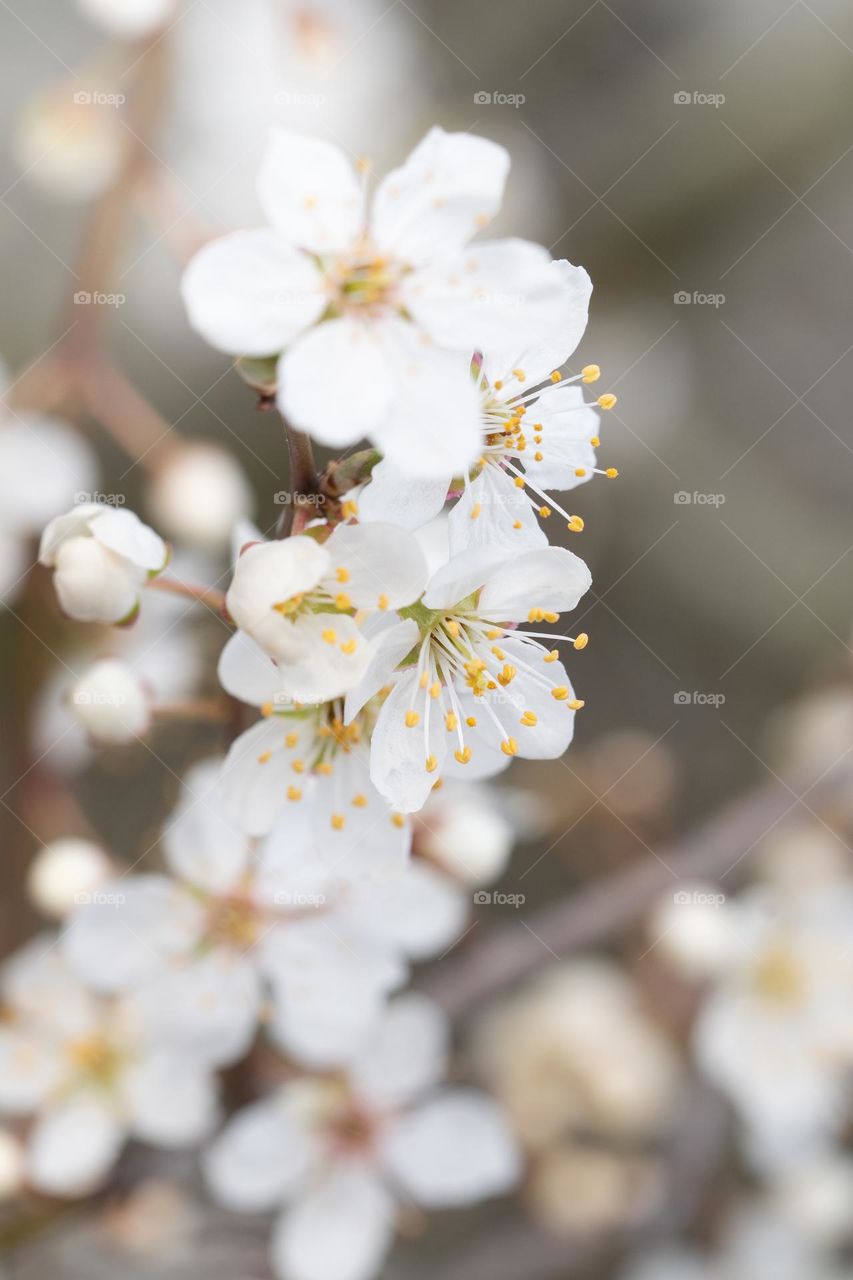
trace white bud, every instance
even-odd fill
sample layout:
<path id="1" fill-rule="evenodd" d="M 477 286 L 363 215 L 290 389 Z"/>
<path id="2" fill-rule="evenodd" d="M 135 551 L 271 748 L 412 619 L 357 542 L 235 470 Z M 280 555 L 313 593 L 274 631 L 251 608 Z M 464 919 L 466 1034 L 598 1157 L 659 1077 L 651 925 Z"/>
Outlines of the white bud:
<path id="1" fill-rule="evenodd" d="M 253 501 L 250 486 L 236 461 L 224 450 L 208 444 L 191 444 L 180 449 L 163 465 L 154 478 L 148 497 L 150 508 L 157 523 L 172 537 L 204 548 L 219 549 L 226 547 L 235 524 L 252 513 Z"/>
<path id="2" fill-rule="evenodd" d="M 120 743 L 129 742 L 147 731 L 150 720 L 150 698 L 143 684 L 130 666 L 116 659 L 105 659 L 92 664 L 72 689 L 71 700 L 74 715 L 94 740 L 105 743 Z"/>
<path id="3" fill-rule="evenodd" d="M 456 793 L 438 793 L 428 807 L 423 825 L 419 825 L 417 837 L 420 849 L 428 856 L 438 861 L 452 874 L 470 884 L 488 884 L 497 879 L 506 867 L 513 846 L 513 829 L 508 820 L 472 788 L 465 788 Z"/>
<path id="4" fill-rule="evenodd" d="M 12 1133 L 5 1129 L 0 1129 L 0 1201 L 7 1200 L 16 1195 L 22 1188 L 24 1172 L 24 1153 L 20 1142 Z"/>
<path id="5" fill-rule="evenodd" d="M 41 563 L 54 569 L 54 584 L 60 604 L 65 613 L 77 620 L 120 623 L 132 616 L 139 603 L 142 588 L 149 576 L 158 572 L 165 566 L 168 553 L 165 543 L 133 513 L 120 508 L 96 503 L 85 503 L 50 522 L 42 535 L 39 557 Z"/>
<path id="6" fill-rule="evenodd" d="M 55 919 L 62 919 L 80 902 L 113 874 L 113 867 L 105 852 L 94 842 L 81 838 L 70 837 L 56 840 L 43 847 L 31 862 L 27 878 L 27 888 L 30 899 L 40 912 Z"/>
<path id="7" fill-rule="evenodd" d="M 735 926 L 730 911 L 726 909 L 724 896 L 716 886 L 692 884 L 671 892 L 661 900 L 650 919 L 647 930 L 650 947 L 662 954 L 688 978 L 694 980 L 709 977 L 719 973 L 725 968 L 732 953 Z"/>
<path id="8" fill-rule="evenodd" d="M 98 105 L 100 88 L 84 78 L 65 82 L 28 103 L 17 124 L 14 146 L 19 163 L 29 180 L 56 197 L 69 200 L 87 200 L 100 193 L 114 181 L 119 172 L 126 152 L 128 134 L 122 127 L 119 112 Z"/>

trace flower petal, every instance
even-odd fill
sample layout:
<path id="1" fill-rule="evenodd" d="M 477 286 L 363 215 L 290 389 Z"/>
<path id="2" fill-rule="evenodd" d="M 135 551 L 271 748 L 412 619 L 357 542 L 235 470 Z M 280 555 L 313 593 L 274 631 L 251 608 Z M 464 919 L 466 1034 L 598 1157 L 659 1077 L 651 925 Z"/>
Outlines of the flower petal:
<path id="1" fill-rule="evenodd" d="M 488 464 L 467 487 L 448 515 L 451 556 L 479 548 L 503 549 L 507 558 L 511 558 L 521 550 L 536 546 L 547 546 L 547 536 L 537 520 L 531 501 L 525 492 L 515 485 L 513 478 L 498 466 Z"/>
<path id="2" fill-rule="evenodd" d="M 285 240 L 292 244 L 319 254 L 344 250 L 356 237 L 360 229 L 363 207 L 362 187 L 346 155 L 340 148 L 325 140 L 281 129 L 274 129 L 263 159 L 257 181 L 258 197 L 266 218 Z"/>
<path id="3" fill-rule="evenodd" d="M 290 761 L 298 755 L 298 745 L 291 751 L 284 749 L 284 741 L 290 725 L 279 717 L 271 716 L 260 721 L 237 738 L 230 748 L 222 769 L 221 780 L 223 799 L 229 817 L 249 835 L 259 836 L 270 830 L 285 801 L 288 783 L 292 777 Z"/>
<path id="4" fill-rule="evenodd" d="M 279 364 L 279 404 L 284 415 L 295 427 L 308 432 L 321 442 L 330 446 L 344 446 L 372 433 L 388 412 L 394 395 L 395 383 L 385 344 L 377 328 L 346 317 L 324 321 L 287 349 Z"/>
<path id="5" fill-rule="evenodd" d="M 297 1108 L 291 1102 L 286 1088 L 271 1096 L 247 1106 L 238 1111 L 203 1157 L 203 1167 L 207 1182 L 217 1200 L 228 1208 L 241 1212 L 260 1212 L 273 1209 L 292 1196 L 306 1178 L 317 1154 L 312 1136 Z"/>
<path id="6" fill-rule="evenodd" d="M 365 746 L 337 755 L 328 774 L 318 777 L 311 799 L 316 854 L 325 869 L 349 880 L 382 877 L 398 873 L 405 867 L 411 844 L 411 825 L 398 814 L 393 814 L 371 781 L 369 749 Z"/>
<path id="7" fill-rule="evenodd" d="M 393 999 L 365 1049 L 350 1066 L 349 1074 L 358 1096 L 382 1111 L 398 1110 L 439 1082 L 444 1075 L 449 1053 L 449 1033 L 447 1019 L 437 1005 L 419 994 L 411 993 Z"/>
<path id="8" fill-rule="evenodd" d="M 149 572 L 162 570 L 166 562 L 168 553 L 165 542 L 130 510 L 106 508 L 88 523 L 91 533 L 101 544 L 139 568 Z"/>
<path id="9" fill-rule="evenodd" d="M 239 557 L 226 599 L 228 611 L 236 624 L 255 636 L 276 621 L 282 625 L 288 620 L 273 612 L 275 605 L 313 590 L 329 568 L 329 555 L 312 537 L 300 536 L 283 540 L 255 544 L 247 548 Z M 260 643 L 266 643 L 262 635 Z"/>
<path id="10" fill-rule="evenodd" d="M 504 622 L 526 622 L 531 609 L 541 609 L 561 613 L 573 610 L 591 585 L 591 575 L 584 561 L 565 548 L 549 547 L 523 553 L 500 568 L 493 570 L 485 582 L 478 601 L 478 611 L 482 616 Z"/>
<path id="11" fill-rule="evenodd" d="M 585 269 L 574 266 L 564 259 L 550 263 L 549 269 L 556 285 L 563 288 L 566 310 L 559 328 L 545 340 L 521 347 L 516 342 L 512 347 L 502 351 L 491 347 L 484 350 L 483 369 L 489 381 L 503 380 L 506 385 L 512 379 L 519 391 L 537 385 L 565 363 L 573 353 L 580 341 L 587 325 L 592 283 Z"/>
<path id="12" fill-rule="evenodd" d="M 463 931 L 468 914 L 469 897 L 450 876 L 437 871 L 418 858 L 392 876 L 388 876 L 371 888 L 363 918 L 374 935 L 397 947 L 414 962 L 423 961 L 445 950 Z"/>
<path id="13" fill-rule="evenodd" d="M 372 236 L 380 249 L 414 264 L 428 261 L 437 254 L 462 246 L 493 217 L 501 205 L 510 159 L 506 149 L 491 141 L 466 133 L 448 133 L 435 126 L 418 144 L 401 167 L 389 173 L 378 187 L 374 200 L 371 221 Z"/>
<path id="14" fill-rule="evenodd" d="M 162 841 L 166 862 L 177 877 L 213 894 L 225 894 L 235 887 L 245 872 L 250 858 L 250 849 L 244 836 L 229 823 L 224 813 L 220 785 L 222 762 L 218 758 L 195 765 L 184 777 L 182 794 L 175 811 L 164 827 Z"/>
<path id="15" fill-rule="evenodd" d="M 442 716 L 436 711 L 431 717 L 427 739 L 423 721 L 410 728 L 406 723 L 406 713 L 425 700 L 418 686 L 417 672 L 413 667 L 411 672 L 402 676 L 382 706 L 373 732 L 370 769 L 372 781 L 380 793 L 394 809 L 402 813 L 414 812 L 422 807 L 441 773 L 442 764 L 447 753 L 446 736 Z M 436 769 L 428 771 L 426 765 L 428 755 L 436 759 Z"/>
<path id="16" fill-rule="evenodd" d="M 237 631 L 226 643 L 220 655 L 217 672 L 219 680 L 226 692 L 244 702 L 261 707 L 266 703 L 275 704 L 275 696 L 279 689 L 280 682 L 278 670 L 273 660 L 245 631 Z"/>
<path id="17" fill-rule="evenodd" d="M 232 232 L 204 246 L 191 260 L 180 285 L 191 326 L 213 347 L 228 354 L 260 357 L 277 355 L 297 335 L 319 318 L 327 304 L 320 274 L 311 260 L 269 229 Z"/>
<path id="18" fill-rule="evenodd" d="M 39 1118 L 30 1136 L 28 1155 L 28 1177 L 33 1186 L 45 1194 L 66 1197 L 83 1196 L 98 1188 L 104 1181 L 120 1151 L 125 1135 L 112 1108 L 104 1101 L 90 1094 L 85 1094 L 50 1108 Z"/>
<path id="19" fill-rule="evenodd" d="M 415 620 L 408 618 L 395 623 L 388 618 L 389 625 L 373 628 L 366 624 L 364 630 L 370 640 L 371 650 L 370 661 L 362 678 L 346 695 L 344 719 L 348 725 L 363 708 L 368 701 L 390 682 L 398 666 L 416 645 L 420 634 Z M 376 620 L 384 625 L 385 618 Z"/>
<path id="20" fill-rule="evenodd" d="M 405 529 L 416 529 L 430 521 L 443 510 L 452 477 L 449 472 L 435 479 L 416 479 L 400 470 L 384 457 L 373 469 L 370 481 L 361 491 L 358 497 L 359 520 L 363 522 L 386 521 Z"/>
<path id="21" fill-rule="evenodd" d="M 423 598 L 423 604 L 432 609 L 450 609 L 482 586 L 493 571 L 498 575 L 506 572 L 507 557 L 501 548 L 484 545 L 468 550 L 456 555 L 433 574 Z"/>
<path id="22" fill-rule="evenodd" d="M 327 613 L 299 616 L 293 627 L 294 637 L 300 647 L 280 660 L 281 692 L 302 704 L 318 704 L 343 696 L 363 678 L 371 657 L 370 645 L 353 618 L 345 613 Z"/>
<path id="23" fill-rule="evenodd" d="M 279 1221 L 273 1231 L 271 1246 L 274 1269 L 283 1280 L 373 1280 L 390 1246 L 394 1231 L 394 1204 L 388 1192 L 370 1172 L 355 1165 L 349 1165 L 335 1171 L 293 1206 Z"/>
<path id="24" fill-rule="evenodd" d="M 492 1100 L 473 1090 L 448 1091 L 400 1119 L 389 1132 L 384 1143 L 384 1155 L 389 1168 L 405 1189 L 418 1203 L 428 1208 L 461 1206 L 504 1193 L 514 1185 L 520 1173 L 520 1157 L 500 1110 Z"/>
<path id="25" fill-rule="evenodd" d="M 12 1027 L 0 1027 L 0 1110 L 14 1115 L 31 1113 L 46 1099 L 61 1079 L 61 1067 L 56 1047 L 51 1042 Z"/>
<path id="26" fill-rule="evenodd" d="M 417 541 L 412 534 L 391 524 L 377 523 L 364 525 L 339 524 L 325 546 L 331 563 L 326 588 L 333 595 L 337 589 L 344 592 L 357 608 L 378 609 L 398 609 L 415 601 L 423 592 L 427 578 L 426 561 Z"/>
<path id="27" fill-rule="evenodd" d="M 216 1123 L 218 1110 L 216 1089 L 210 1072 L 185 1055 L 157 1048 L 133 1064 L 125 1073 L 121 1082 L 121 1090 L 127 1109 L 129 1126 L 134 1135 L 142 1140 L 161 1147 L 175 1148 L 196 1144 L 208 1135 Z"/>

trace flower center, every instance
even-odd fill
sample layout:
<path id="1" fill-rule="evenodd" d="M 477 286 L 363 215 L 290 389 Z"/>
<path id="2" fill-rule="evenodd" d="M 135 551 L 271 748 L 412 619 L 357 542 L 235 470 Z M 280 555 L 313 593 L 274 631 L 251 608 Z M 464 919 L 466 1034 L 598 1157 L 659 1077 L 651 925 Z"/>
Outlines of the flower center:
<path id="1" fill-rule="evenodd" d="M 753 987 L 763 997 L 778 1004 L 793 1005 L 800 1001 L 804 993 L 802 974 L 790 952 L 781 947 L 770 949 L 762 956 L 753 974 Z"/>
<path id="2" fill-rule="evenodd" d="M 336 313 L 353 312 L 365 315 L 380 309 L 398 306 L 397 292 L 400 282 L 407 271 L 406 265 L 379 255 L 370 244 L 363 244 L 353 252 L 327 261 L 323 264 L 332 297 L 332 308 Z"/>
<path id="3" fill-rule="evenodd" d="M 74 1068 L 81 1074 L 93 1082 L 105 1086 L 112 1084 L 118 1074 L 122 1060 L 121 1053 L 103 1036 L 95 1034 L 72 1041 L 67 1047 L 67 1054 Z"/>
<path id="4" fill-rule="evenodd" d="M 213 898 L 208 902 L 205 938 L 209 943 L 244 951 L 252 947 L 259 937 L 260 923 L 257 907 L 248 898 L 236 896 L 231 897 Z"/>

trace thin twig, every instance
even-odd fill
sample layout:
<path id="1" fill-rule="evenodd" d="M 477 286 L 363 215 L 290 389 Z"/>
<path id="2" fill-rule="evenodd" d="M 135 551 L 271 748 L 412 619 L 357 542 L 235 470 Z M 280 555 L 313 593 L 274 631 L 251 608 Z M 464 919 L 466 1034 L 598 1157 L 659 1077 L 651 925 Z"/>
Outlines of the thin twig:
<path id="1" fill-rule="evenodd" d="M 300 531 L 308 521 L 311 511 L 315 507 L 319 492 L 319 479 L 316 468 L 311 440 L 306 434 L 295 429 L 282 417 L 289 457 L 290 501 L 285 503 L 276 532 L 277 539 L 285 538 Z"/>

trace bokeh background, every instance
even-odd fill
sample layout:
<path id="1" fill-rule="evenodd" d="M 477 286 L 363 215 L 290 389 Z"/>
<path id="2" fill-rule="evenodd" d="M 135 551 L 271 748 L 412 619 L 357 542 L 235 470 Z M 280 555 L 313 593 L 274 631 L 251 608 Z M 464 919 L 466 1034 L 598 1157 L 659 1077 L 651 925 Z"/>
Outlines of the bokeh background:
<path id="1" fill-rule="evenodd" d="M 592 641 L 573 668 L 584 707 L 573 749 L 564 761 L 517 765 L 513 784 L 527 789 L 519 847 L 500 888 L 525 895 L 525 906 L 484 909 L 463 954 L 489 936 L 510 940 L 536 912 L 584 891 L 595 878 L 664 862 L 737 797 L 758 793 L 792 769 L 832 767 L 853 745 L 850 708 L 853 436 L 849 417 L 853 349 L 853 12 L 837 0 L 639 0 L 530 0 L 434 0 L 305 5 L 265 0 L 187 0 L 168 33 L 145 195 L 131 220 L 113 289 L 124 298 L 104 319 L 112 357 L 179 433 L 221 442 L 248 472 L 262 528 L 271 523 L 285 471 L 283 444 L 272 415 L 258 414 L 244 385 L 187 327 L 177 291 L 182 257 L 200 235 L 258 221 L 251 183 L 267 125 L 274 119 L 328 135 L 381 168 L 404 154 L 432 122 L 500 140 L 513 152 L 508 200 L 495 230 L 529 236 L 590 270 L 596 291 L 578 363 L 598 362 L 619 404 L 603 421 L 601 459 L 621 474 L 580 488 L 573 505 L 587 523 L 582 537 L 563 536 L 591 565 L 595 589 L 580 615 Z M 71 100 L 83 85 L 132 83 L 138 48 L 114 45 L 67 0 L 11 0 L 0 8 L 3 128 L 0 173 L 4 304 L 0 309 L 0 352 L 15 374 L 39 361 L 66 327 L 89 205 L 79 190 L 128 127 L 116 107 L 99 108 L 94 140 L 65 160 L 68 136 L 81 128 Z M 55 613 L 47 583 L 37 571 L 0 619 L 3 683 L 3 928 L 8 950 L 37 924 L 22 887 L 37 843 L 81 823 L 132 862 L 173 802 L 180 768 L 210 740 L 198 729 L 157 738 L 157 758 L 143 751 L 71 764 L 71 787 L 53 782 L 35 762 L 50 740 L 50 716 L 34 735 L 33 716 L 75 638 Z M 539 1227 L 501 1214 L 447 1226 L 403 1252 L 390 1274 L 489 1275 L 510 1255 L 515 1274 L 621 1276 L 624 1258 L 577 1251 L 577 1224 L 553 1207 L 579 1198 L 597 1175 L 591 1171 L 539 1195 Z M 676 1043 L 683 1033 L 639 910 L 599 942 L 640 984 Z M 100 487 L 150 518 L 149 487 L 159 448 L 137 463 L 86 414 L 79 425 L 101 458 Z M 12 1275 L 94 1275 L 84 1219 L 60 1237 L 58 1270 L 42 1243 L 17 1255 Z M 761 822 L 727 834 L 732 856 L 709 869 L 729 894 L 752 875 L 765 833 Z M 264 1253 L 245 1224 L 228 1225 L 239 1259 L 223 1276 L 262 1277 Z M 832 795 L 834 842 L 848 858 L 845 805 Z M 544 1202 L 562 1229 L 542 1251 Z M 686 1223 L 687 1234 L 708 1234 L 707 1204 Z M 812 820 L 794 787 L 788 819 Z M 173 1212 L 154 1200 L 145 1211 L 155 1218 Z"/>

